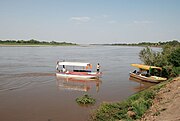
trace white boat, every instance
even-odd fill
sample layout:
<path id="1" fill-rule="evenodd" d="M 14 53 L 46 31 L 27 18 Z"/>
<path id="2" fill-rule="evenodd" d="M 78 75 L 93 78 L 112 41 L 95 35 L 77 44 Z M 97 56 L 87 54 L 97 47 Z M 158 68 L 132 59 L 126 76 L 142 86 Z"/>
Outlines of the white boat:
<path id="1" fill-rule="evenodd" d="M 66 77 L 73 78 L 77 78 L 92 79 L 99 78 L 102 74 L 102 72 L 93 72 L 91 71 L 92 67 L 92 64 L 88 63 L 76 62 L 58 62 L 56 68 L 58 71 L 56 72 L 56 76 Z M 65 67 L 70 66 L 72 68 L 74 68 L 70 70 L 69 70 L 64 67 L 67 66 Z M 61 67 L 62 65 L 62 69 L 60 70 L 58 69 L 60 65 Z M 79 69 L 74 69 L 76 68 L 77 68 Z"/>

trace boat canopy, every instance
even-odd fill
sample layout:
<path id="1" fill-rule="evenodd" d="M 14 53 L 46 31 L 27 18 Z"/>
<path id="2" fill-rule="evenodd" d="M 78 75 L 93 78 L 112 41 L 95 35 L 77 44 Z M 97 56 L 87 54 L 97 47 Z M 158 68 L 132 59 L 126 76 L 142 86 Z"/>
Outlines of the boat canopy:
<path id="1" fill-rule="evenodd" d="M 59 62 L 58 65 L 62 65 L 73 66 L 90 66 L 92 64 L 88 63 L 76 62 Z"/>
<path id="2" fill-rule="evenodd" d="M 153 69 L 157 69 L 162 70 L 162 68 L 161 67 L 151 66 L 140 64 L 132 64 L 130 65 L 141 69 L 148 70 Z"/>

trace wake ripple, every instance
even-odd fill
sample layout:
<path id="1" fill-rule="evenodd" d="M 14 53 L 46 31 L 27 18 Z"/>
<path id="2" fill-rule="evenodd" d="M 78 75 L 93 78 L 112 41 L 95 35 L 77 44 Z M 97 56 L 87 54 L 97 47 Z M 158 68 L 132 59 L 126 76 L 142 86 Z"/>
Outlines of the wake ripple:
<path id="1" fill-rule="evenodd" d="M 53 73 L 22 73 L 20 74 L 1 74 L 0 77 L 0 92 L 9 91 L 11 91 L 19 89 L 27 89 L 24 87 L 31 86 L 35 86 L 50 83 L 56 80 L 52 78 L 54 76 L 55 77 L 55 74 Z"/>
<path id="2" fill-rule="evenodd" d="M 1 91 L 6 91 L 18 89 L 22 88 L 32 83 L 33 82 L 27 82 L 25 83 L 24 83 L 18 86 L 14 86 L 9 88 L 1 89 L 0 90 Z"/>

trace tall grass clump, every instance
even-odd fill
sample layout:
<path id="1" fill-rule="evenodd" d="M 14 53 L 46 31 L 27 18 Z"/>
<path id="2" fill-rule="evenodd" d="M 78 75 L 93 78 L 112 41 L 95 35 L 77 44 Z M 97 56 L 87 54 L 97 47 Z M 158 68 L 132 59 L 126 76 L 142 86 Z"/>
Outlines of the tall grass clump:
<path id="1" fill-rule="evenodd" d="M 85 94 L 83 96 L 76 98 L 76 102 L 79 104 L 93 104 L 97 101 L 89 95 Z"/>

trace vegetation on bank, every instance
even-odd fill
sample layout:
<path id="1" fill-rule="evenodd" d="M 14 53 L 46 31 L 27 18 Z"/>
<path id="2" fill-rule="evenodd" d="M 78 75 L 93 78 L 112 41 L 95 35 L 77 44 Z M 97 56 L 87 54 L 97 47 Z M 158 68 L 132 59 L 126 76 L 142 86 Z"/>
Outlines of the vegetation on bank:
<path id="1" fill-rule="evenodd" d="M 163 46 L 162 47 L 162 51 L 160 52 L 154 51 L 149 47 L 148 46 L 142 50 L 140 51 L 139 55 L 140 59 L 144 64 L 148 65 L 161 67 L 163 68 L 162 72 L 162 76 L 167 78 L 174 77 L 178 76 L 180 73 L 180 44 L 178 41 L 178 43 L 171 45 L 172 44 L 167 44 Z"/>
<path id="2" fill-rule="evenodd" d="M 30 40 L 25 41 L 27 40 L 8 40 L 4 41 L 0 40 L 0 45 L 48 45 L 59 46 L 74 45 L 78 45 L 74 43 L 60 42 L 53 41 L 49 42 L 43 41 L 39 41 L 32 39 Z"/>
<path id="3" fill-rule="evenodd" d="M 147 89 L 137 93 L 131 96 L 127 99 L 123 101 L 114 103 L 105 103 L 105 102 L 101 104 L 99 108 L 92 113 L 90 120 L 97 121 L 114 121 L 119 120 L 132 121 L 138 119 L 140 119 L 145 112 L 145 111 L 149 109 L 149 108 L 152 104 L 156 94 L 162 87 L 168 83 L 171 79 L 167 81 L 156 85 Z"/>
<path id="4" fill-rule="evenodd" d="M 178 41 L 174 42 L 168 42 L 165 44 L 161 46 L 163 51 L 159 52 L 154 51 L 149 47 L 147 45 L 147 47 L 140 51 L 139 56 L 141 61 L 145 64 L 155 66 L 163 67 L 162 74 L 165 77 L 171 78 L 169 80 L 161 83 L 142 91 L 135 94 L 131 96 L 127 99 L 123 101 L 114 103 L 102 103 L 98 109 L 93 112 L 91 116 L 91 120 L 98 121 L 108 121 L 125 120 L 130 121 L 138 119 L 140 119 L 145 112 L 145 111 L 149 109 L 152 104 L 154 98 L 157 93 L 165 85 L 171 80 L 172 80 L 171 77 L 175 77 L 180 75 L 180 44 Z"/>

